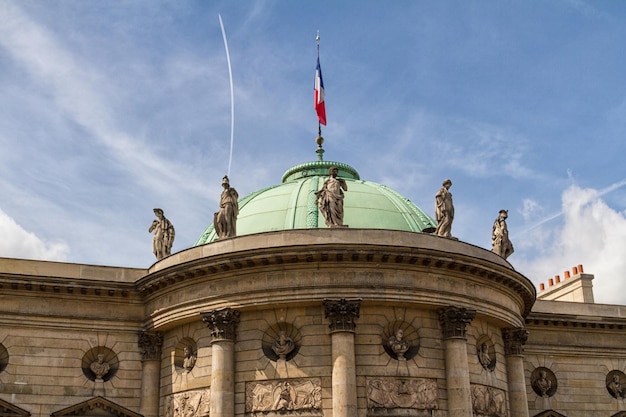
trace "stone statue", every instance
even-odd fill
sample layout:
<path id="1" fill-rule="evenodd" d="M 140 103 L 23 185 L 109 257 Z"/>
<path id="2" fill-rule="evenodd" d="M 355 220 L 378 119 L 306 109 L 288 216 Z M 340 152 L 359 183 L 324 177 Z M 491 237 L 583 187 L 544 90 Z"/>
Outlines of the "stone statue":
<path id="1" fill-rule="evenodd" d="M 214 226 L 219 238 L 236 237 L 236 222 L 239 210 L 238 205 L 238 194 L 236 190 L 230 187 L 228 176 L 224 176 L 222 182 L 223 190 L 221 194 L 219 211 L 214 214 Z"/>
<path id="2" fill-rule="evenodd" d="M 403 329 L 397 329 L 394 335 L 389 338 L 387 342 L 389 347 L 395 354 L 398 360 L 402 360 L 405 359 L 404 355 L 410 347 L 410 343 L 403 338 Z"/>
<path id="3" fill-rule="evenodd" d="M 343 225 L 344 208 L 343 207 L 344 193 L 348 188 L 345 180 L 341 178 L 337 178 L 338 174 L 338 168 L 334 166 L 329 168 L 329 177 L 324 183 L 321 189 L 316 192 L 316 203 L 325 219 L 326 226 L 330 228 L 339 227 L 347 227 Z"/>
<path id="4" fill-rule="evenodd" d="M 612 375 L 611 381 L 607 384 L 607 388 L 610 394 L 615 398 L 619 399 L 624 398 L 624 391 L 620 381 L 620 374 L 616 373 Z"/>
<path id="5" fill-rule="evenodd" d="M 498 218 L 494 221 L 492 235 L 492 251 L 505 259 L 513 253 L 514 251 L 513 245 L 509 239 L 508 230 L 506 220 L 508 217 L 508 210 L 500 210 Z"/>
<path id="6" fill-rule="evenodd" d="M 183 368 L 186 372 L 190 372 L 193 368 L 194 367 L 197 360 L 197 357 L 194 351 L 193 347 L 188 345 L 184 347 L 184 353 L 185 357 L 183 361 Z"/>
<path id="7" fill-rule="evenodd" d="M 158 261 L 170 255 L 175 236 L 175 231 L 173 226 L 169 220 L 165 218 L 163 210 L 155 207 L 154 212 L 157 218 L 152 223 L 149 229 L 150 233 L 154 232 L 153 243 L 153 251 Z"/>
<path id="8" fill-rule="evenodd" d="M 95 375 L 97 380 L 103 380 L 103 377 L 110 371 L 110 366 L 108 362 L 104 361 L 104 354 L 97 354 L 97 360 L 93 361 L 90 365 L 90 369 Z"/>
<path id="9" fill-rule="evenodd" d="M 550 380 L 547 376 L 547 372 L 545 370 L 541 369 L 538 374 L 538 376 L 532 383 L 533 387 L 537 393 L 546 398 L 550 396 L 549 392 L 552 386 L 552 382 Z"/>
<path id="10" fill-rule="evenodd" d="M 280 359 L 286 359 L 286 356 L 294 350 L 295 345 L 292 339 L 288 336 L 286 334 L 284 330 L 280 330 L 279 338 L 272 343 L 272 349 L 276 355 L 278 355 Z"/>
<path id="11" fill-rule="evenodd" d="M 452 185 L 451 179 L 447 179 L 442 182 L 443 187 L 438 191 L 435 197 L 435 213 L 438 224 L 435 233 L 438 236 L 447 237 L 451 237 L 451 229 L 454 216 L 454 209 L 452 197 L 452 194 L 448 191 Z"/>
<path id="12" fill-rule="evenodd" d="M 492 359 L 488 351 L 488 347 L 487 343 L 482 343 L 480 346 L 478 353 L 479 362 L 483 367 L 484 368 L 488 370 L 492 370 L 495 366 L 495 359 Z"/>

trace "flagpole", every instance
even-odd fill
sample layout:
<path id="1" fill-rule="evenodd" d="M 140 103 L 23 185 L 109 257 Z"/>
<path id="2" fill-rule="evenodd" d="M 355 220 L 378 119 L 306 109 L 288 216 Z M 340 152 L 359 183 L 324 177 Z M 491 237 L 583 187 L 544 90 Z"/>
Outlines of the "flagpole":
<path id="1" fill-rule="evenodd" d="M 318 116 L 318 135 L 316 139 L 316 143 L 318 146 L 316 151 L 319 161 L 323 161 L 324 150 L 322 146 L 324 140 L 322 136 L 321 129 L 321 122 Z M 316 36 L 317 54 L 317 61 L 319 66 L 320 50 L 320 40 L 319 29 Z"/>

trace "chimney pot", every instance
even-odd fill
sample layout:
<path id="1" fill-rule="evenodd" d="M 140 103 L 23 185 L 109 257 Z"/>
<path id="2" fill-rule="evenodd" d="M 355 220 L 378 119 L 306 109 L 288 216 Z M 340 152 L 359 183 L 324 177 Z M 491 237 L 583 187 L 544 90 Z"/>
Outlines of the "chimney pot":
<path id="1" fill-rule="evenodd" d="M 560 281 L 560 277 L 559 275 L 555 275 L 555 281 L 557 284 L 560 283 L 561 279 Z"/>
<path id="2" fill-rule="evenodd" d="M 578 269 L 575 265 L 573 268 L 572 266 L 572 274 L 574 275 L 578 275 Z"/>
<path id="3" fill-rule="evenodd" d="M 550 287 L 554 285 L 554 281 L 551 277 L 548 281 Z"/>
<path id="4" fill-rule="evenodd" d="M 544 283 L 540 283 L 539 286 L 540 291 L 544 291 L 545 289 L 545 285 Z"/>
<path id="5" fill-rule="evenodd" d="M 570 271 L 566 271 L 568 270 L 564 271 L 564 278 L 565 280 L 570 279 Z"/>
<path id="6" fill-rule="evenodd" d="M 582 275 L 583 271 L 583 266 L 584 265 L 580 264 L 578 266 L 579 273 L 581 273 Z"/>

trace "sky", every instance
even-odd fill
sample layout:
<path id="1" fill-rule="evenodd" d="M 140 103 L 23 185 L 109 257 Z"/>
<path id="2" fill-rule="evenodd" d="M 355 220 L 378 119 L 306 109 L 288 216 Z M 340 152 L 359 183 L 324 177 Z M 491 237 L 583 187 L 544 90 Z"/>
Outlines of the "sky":
<path id="1" fill-rule="evenodd" d="M 316 159 L 317 118 L 313 109 L 313 83 L 317 55 L 316 34 L 320 33 L 320 58 L 326 93 L 325 160 L 344 162 L 357 169 L 362 179 L 388 185 L 434 216 L 434 196 L 444 179 L 451 178 L 456 214 L 451 233 L 459 240 L 491 250 L 491 227 L 501 208 L 509 210 L 508 227 L 516 251 L 507 261 L 537 285 L 580 264 L 594 277 L 595 302 L 626 304 L 626 55 L 626 4 L 622 2 L 573 0 L 345 1 L 158 1 L 0 0 L 0 256 L 104 265 L 146 268 L 155 262 L 148 228 L 154 218 L 153 208 L 160 207 L 177 229 L 173 252 L 192 247 L 217 212 L 222 178 L 226 173 L 241 196 L 280 182 L 283 172 L 295 165 Z M 231 97 L 227 55 L 218 17 L 222 17 L 227 38 L 234 91 L 234 124 L 231 159 Z"/>

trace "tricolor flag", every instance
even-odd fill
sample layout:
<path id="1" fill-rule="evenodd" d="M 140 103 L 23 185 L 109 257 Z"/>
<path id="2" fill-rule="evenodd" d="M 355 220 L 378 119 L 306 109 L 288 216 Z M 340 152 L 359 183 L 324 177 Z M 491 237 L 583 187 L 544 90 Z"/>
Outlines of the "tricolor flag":
<path id="1" fill-rule="evenodd" d="M 324 125 L 326 125 L 326 118 L 324 98 L 324 87 L 320 63 L 318 55 L 317 61 L 317 65 L 315 74 L 314 93 L 314 107 L 318 117 L 319 122 Z"/>

